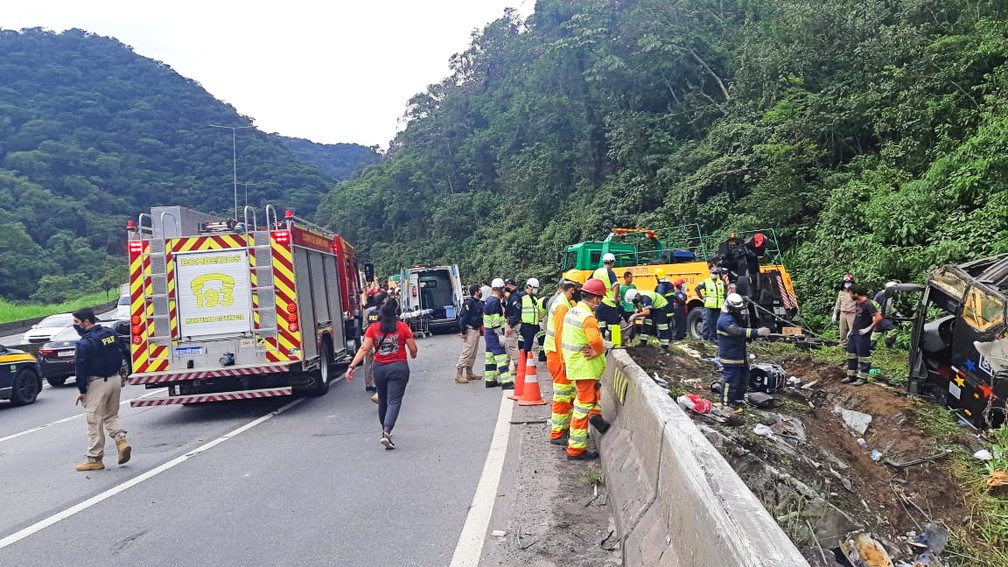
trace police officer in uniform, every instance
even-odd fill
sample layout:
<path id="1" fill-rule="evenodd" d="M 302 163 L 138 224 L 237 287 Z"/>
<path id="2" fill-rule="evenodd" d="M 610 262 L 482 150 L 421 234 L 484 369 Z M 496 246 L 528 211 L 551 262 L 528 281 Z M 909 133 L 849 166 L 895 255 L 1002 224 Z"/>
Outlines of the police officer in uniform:
<path id="1" fill-rule="evenodd" d="M 373 296 L 369 297 L 367 305 L 363 312 L 363 323 L 362 335 L 373 324 L 379 321 L 380 306 L 388 299 L 388 294 L 384 291 L 378 291 Z M 365 391 L 372 393 L 371 399 L 374 403 L 378 403 L 377 389 L 374 383 L 373 364 L 373 351 L 369 351 L 365 356 L 363 364 L 365 381 Z"/>
<path id="2" fill-rule="evenodd" d="M 97 324 L 93 309 L 85 308 L 73 313 L 74 328 L 82 336 L 76 347 L 75 361 L 77 386 L 80 392 L 74 404 L 83 404 L 88 428 L 89 444 L 86 461 L 76 466 L 76 470 L 81 472 L 105 469 L 103 461 L 105 442 L 104 429 L 115 441 L 120 465 L 130 460 L 131 448 L 126 439 L 126 431 L 119 426 L 118 415 L 123 378 L 119 374 L 129 353 L 126 345 L 119 341 L 113 330 Z"/>

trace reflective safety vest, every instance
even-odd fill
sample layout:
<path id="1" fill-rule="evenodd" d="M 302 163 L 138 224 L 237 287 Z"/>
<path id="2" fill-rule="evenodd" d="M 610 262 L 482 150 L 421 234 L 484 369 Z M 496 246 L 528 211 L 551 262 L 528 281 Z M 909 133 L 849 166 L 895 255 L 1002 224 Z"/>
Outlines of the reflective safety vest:
<path id="1" fill-rule="evenodd" d="M 720 279 L 715 280 L 709 277 L 704 283 L 704 307 L 710 309 L 720 309 L 724 304 L 726 294 L 724 281 Z"/>
<path id="2" fill-rule="evenodd" d="M 562 305 L 567 304 L 568 308 L 573 306 L 573 302 L 568 302 L 562 294 L 558 294 L 552 302 L 546 319 L 547 327 L 545 333 L 545 341 L 543 346 L 544 352 L 556 352 L 555 337 L 555 330 L 556 326 L 555 315 L 558 309 Z"/>
<path id="3" fill-rule="evenodd" d="M 522 296 L 522 309 L 521 322 L 530 325 L 537 325 L 543 317 L 544 313 L 542 309 L 542 302 L 533 296 L 527 294 Z"/>
<path id="4" fill-rule="evenodd" d="M 645 290 L 638 290 L 638 294 L 641 296 L 648 297 L 651 301 L 651 307 L 660 310 L 665 310 L 668 304 L 668 300 L 664 296 L 653 291 Z"/>
<path id="5" fill-rule="evenodd" d="M 585 302 L 581 302 L 569 310 L 563 321 L 561 341 L 568 380 L 600 379 L 605 368 L 605 355 L 600 355 L 587 360 L 581 349 L 588 345 L 587 337 L 584 330 L 584 323 L 592 313 L 591 309 Z"/>
<path id="6" fill-rule="evenodd" d="M 487 329 L 503 328 L 505 323 L 501 302 L 496 296 L 491 296 L 484 304 L 484 327 Z"/>
<path id="7" fill-rule="evenodd" d="M 601 280 L 605 285 L 607 291 L 602 300 L 606 305 L 616 307 L 616 291 L 612 289 L 614 284 L 616 283 L 615 277 L 615 273 L 603 266 L 593 272 L 592 277 Z"/>

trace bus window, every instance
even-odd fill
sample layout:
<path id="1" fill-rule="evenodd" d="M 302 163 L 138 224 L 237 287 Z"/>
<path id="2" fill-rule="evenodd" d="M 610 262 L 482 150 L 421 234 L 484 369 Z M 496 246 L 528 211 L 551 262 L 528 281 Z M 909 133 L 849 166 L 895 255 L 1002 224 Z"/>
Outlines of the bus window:
<path id="1" fill-rule="evenodd" d="M 964 321 L 979 332 L 985 332 L 1003 323 L 1005 314 L 1005 301 L 999 297 L 985 292 L 982 288 L 972 287 L 966 294 L 962 314 Z"/>

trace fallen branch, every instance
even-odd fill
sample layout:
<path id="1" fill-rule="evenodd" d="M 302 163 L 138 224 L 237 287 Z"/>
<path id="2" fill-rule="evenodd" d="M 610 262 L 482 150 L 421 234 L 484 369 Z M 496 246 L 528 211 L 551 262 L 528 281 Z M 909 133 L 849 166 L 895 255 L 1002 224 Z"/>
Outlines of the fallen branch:
<path id="1" fill-rule="evenodd" d="M 951 454 L 951 450 L 944 450 L 943 452 L 933 455 L 906 462 L 899 463 L 887 458 L 883 461 L 887 464 L 893 467 L 901 469 L 941 459 Z"/>

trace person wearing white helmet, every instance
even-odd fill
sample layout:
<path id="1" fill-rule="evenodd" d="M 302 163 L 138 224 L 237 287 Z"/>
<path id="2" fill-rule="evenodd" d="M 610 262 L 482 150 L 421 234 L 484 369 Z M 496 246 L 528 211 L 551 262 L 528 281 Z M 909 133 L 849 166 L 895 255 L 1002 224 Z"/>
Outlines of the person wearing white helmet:
<path id="1" fill-rule="evenodd" d="M 526 283 L 525 290 L 521 297 L 520 349 L 527 354 L 535 351 L 536 339 L 541 330 L 540 323 L 545 313 L 541 299 L 537 296 L 540 286 L 538 279 L 534 278 L 529 278 Z"/>
<path id="2" fill-rule="evenodd" d="M 726 297 L 717 321 L 718 351 L 723 373 L 722 382 L 722 403 L 726 406 L 736 409 L 742 405 L 749 381 L 749 370 L 746 345 L 746 341 L 761 336 L 768 336 L 771 331 L 768 327 L 752 328 L 746 327 L 743 315 L 745 308 L 745 300 L 738 293 L 729 293 Z"/>
<path id="3" fill-rule="evenodd" d="M 491 295 L 485 299 L 483 311 L 484 336 L 485 342 L 485 386 L 488 388 L 500 386 L 504 389 L 513 389 L 514 385 L 509 369 L 509 358 L 503 342 L 505 327 L 503 300 L 505 283 L 502 278 L 495 278 L 491 283 Z"/>
<path id="4" fill-rule="evenodd" d="M 598 322 L 599 327 L 604 337 L 609 338 L 609 326 L 620 324 L 621 316 L 617 301 L 620 285 L 614 270 L 616 259 L 613 253 L 608 252 L 602 255 L 602 266 L 596 269 L 591 277 L 599 280 L 605 285 L 607 292 L 602 299 L 594 314 Z"/>

